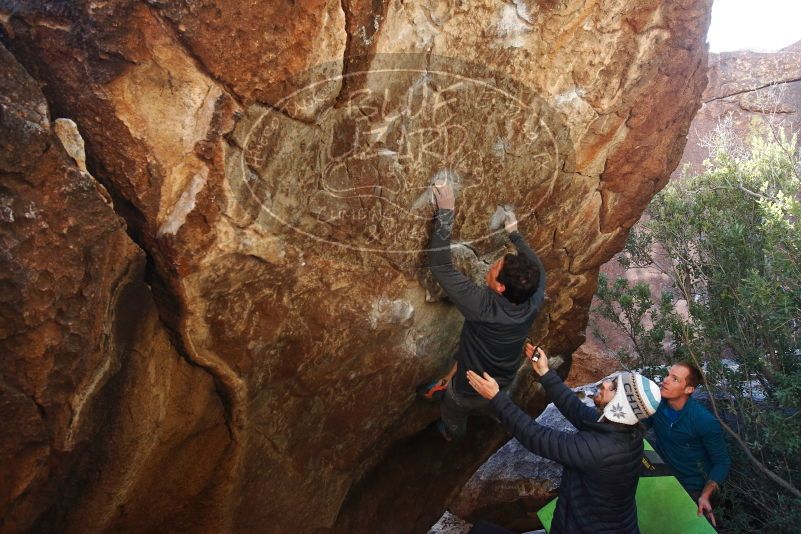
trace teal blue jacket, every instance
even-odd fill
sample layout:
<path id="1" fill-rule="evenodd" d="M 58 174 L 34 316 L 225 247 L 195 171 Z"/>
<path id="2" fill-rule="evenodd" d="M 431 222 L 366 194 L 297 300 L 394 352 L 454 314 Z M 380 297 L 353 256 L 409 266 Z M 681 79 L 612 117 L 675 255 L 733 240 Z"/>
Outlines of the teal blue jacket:
<path id="1" fill-rule="evenodd" d="M 656 436 L 656 441 L 653 445 L 658 454 L 671 466 L 681 484 L 689 491 L 700 491 L 709 479 L 721 485 L 727 477 L 731 463 L 720 423 L 706 408 L 691 396 L 682 410 L 677 421 L 672 426 L 665 413 L 667 402 L 662 400 L 655 414 L 646 421 L 647 426 L 653 426 Z"/>

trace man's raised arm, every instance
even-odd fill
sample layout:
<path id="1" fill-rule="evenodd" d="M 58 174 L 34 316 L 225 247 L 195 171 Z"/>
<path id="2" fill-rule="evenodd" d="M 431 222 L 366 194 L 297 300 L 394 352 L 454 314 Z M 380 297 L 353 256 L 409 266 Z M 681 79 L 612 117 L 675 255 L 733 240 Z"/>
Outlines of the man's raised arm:
<path id="1" fill-rule="evenodd" d="M 542 426 L 515 405 L 506 392 L 500 394 L 498 384 L 486 371 L 483 377 L 468 369 L 467 376 L 470 385 L 484 398 L 490 400 L 490 408 L 498 417 L 507 430 L 511 433 L 530 451 L 568 466 L 583 470 L 591 468 L 601 460 L 595 457 L 599 450 L 596 444 L 587 442 L 590 437 L 584 433 L 570 434 Z M 546 358 L 543 352 L 541 358 Z"/>
<path id="2" fill-rule="evenodd" d="M 544 388 L 548 398 L 573 426 L 580 430 L 584 428 L 584 422 L 595 422 L 600 416 L 595 409 L 585 405 L 571 389 L 567 387 L 555 371 L 550 370 L 547 356 L 541 348 L 536 349 L 528 342 L 525 347 L 525 353 L 531 364 L 533 370 L 540 378 L 540 383 Z"/>
<path id="3" fill-rule="evenodd" d="M 432 186 L 433 194 L 438 207 L 436 211 L 434 228 L 430 238 L 428 250 L 429 266 L 433 275 L 451 300 L 457 307 L 467 320 L 479 320 L 482 300 L 484 294 L 477 285 L 454 267 L 451 254 L 451 235 L 454 217 L 454 210 L 455 204 L 453 190 L 449 184 Z"/>
<path id="4" fill-rule="evenodd" d="M 523 237 L 518 231 L 516 218 L 514 214 L 510 212 L 506 214 L 505 224 L 505 228 L 509 236 L 510 240 L 516 247 L 519 253 L 523 255 L 535 265 L 539 271 L 539 283 L 535 295 L 544 295 L 544 290 L 546 283 L 546 271 L 541 261 L 535 252 L 529 246 Z"/>

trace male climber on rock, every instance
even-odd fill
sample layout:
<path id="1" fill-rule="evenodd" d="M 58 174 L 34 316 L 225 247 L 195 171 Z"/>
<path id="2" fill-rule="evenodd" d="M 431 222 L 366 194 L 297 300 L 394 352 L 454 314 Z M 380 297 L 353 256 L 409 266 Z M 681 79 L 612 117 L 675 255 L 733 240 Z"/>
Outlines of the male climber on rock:
<path id="1" fill-rule="evenodd" d="M 434 276 L 451 300 L 465 317 L 458 347 L 454 356 L 455 364 L 446 376 L 418 390 L 419 394 L 430 401 L 442 397 L 441 418 L 437 423 L 438 430 L 448 441 L 463 437 L 466 431 L 467 419 L 471 413 L 487 413 L 489 401 L 479 396 L 467 381 L 466 372 L 470 369 L 481 376 L 486 372 L 495 377 L 502 389 L 507 389 L 511 384 L 521 363 L 523 346 L 529 331 L 543 304 L 546 273 L 540 260 L 517 231 L 517 221 L 513 214 L 507 213 L 504 227 L 519 254 L 507 254 L 492 265 L 486 277 L 487 287 L 480 287 L 454 267 L 451 256 L 450 244 L 455 204 L 453 187 L 448 181 L 440 180 L 431 188 L 436 205 L 435 223 L 429 244 L 429 266 Z"/>

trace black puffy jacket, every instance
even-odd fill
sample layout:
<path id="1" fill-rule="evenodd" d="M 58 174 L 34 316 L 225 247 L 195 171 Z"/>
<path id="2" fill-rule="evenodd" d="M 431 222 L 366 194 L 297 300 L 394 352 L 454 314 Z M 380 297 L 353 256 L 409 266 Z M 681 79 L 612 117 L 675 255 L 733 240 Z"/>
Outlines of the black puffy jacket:
<path id="1" fill-rule="evenodd" d="M 552 369 L 551 370 L 540 379 L 549 398 L 566 418 L 578 429 L 577 433 L 563 432 L 539 425 L 529 416 L 521 410 L 503 393 L 496 395 L 490 405 L 506 428 L 528 449 L 536 454 L 555 461 L 564 466 L 559 495 L 550 532 L 554 534 L 563 533 L 639 533 L 635 497 L 643 452 L 643 434 L 639 427 L 603 422 L 598 424 L 599 412 L 581 402 L 573 391 L 566 386 Z"/>

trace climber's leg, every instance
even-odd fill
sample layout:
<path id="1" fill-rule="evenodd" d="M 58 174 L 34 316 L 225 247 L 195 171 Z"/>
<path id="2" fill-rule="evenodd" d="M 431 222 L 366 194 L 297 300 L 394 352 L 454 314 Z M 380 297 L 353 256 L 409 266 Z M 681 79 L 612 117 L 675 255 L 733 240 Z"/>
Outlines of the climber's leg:
<path id="1" fill-rule="evenodd" d="M 457 440 L 463 438 L 466 433 L 467 427 L 467 420 L 470 415 L 480 415 L 485 414 L 489 401 L 481 397 L 464 397 L 456 392 L 452 382 L 445 393 L 443 401 L 440 406 L 440 410 L 442 425 L 447 434 L 445 437 Z"/>

